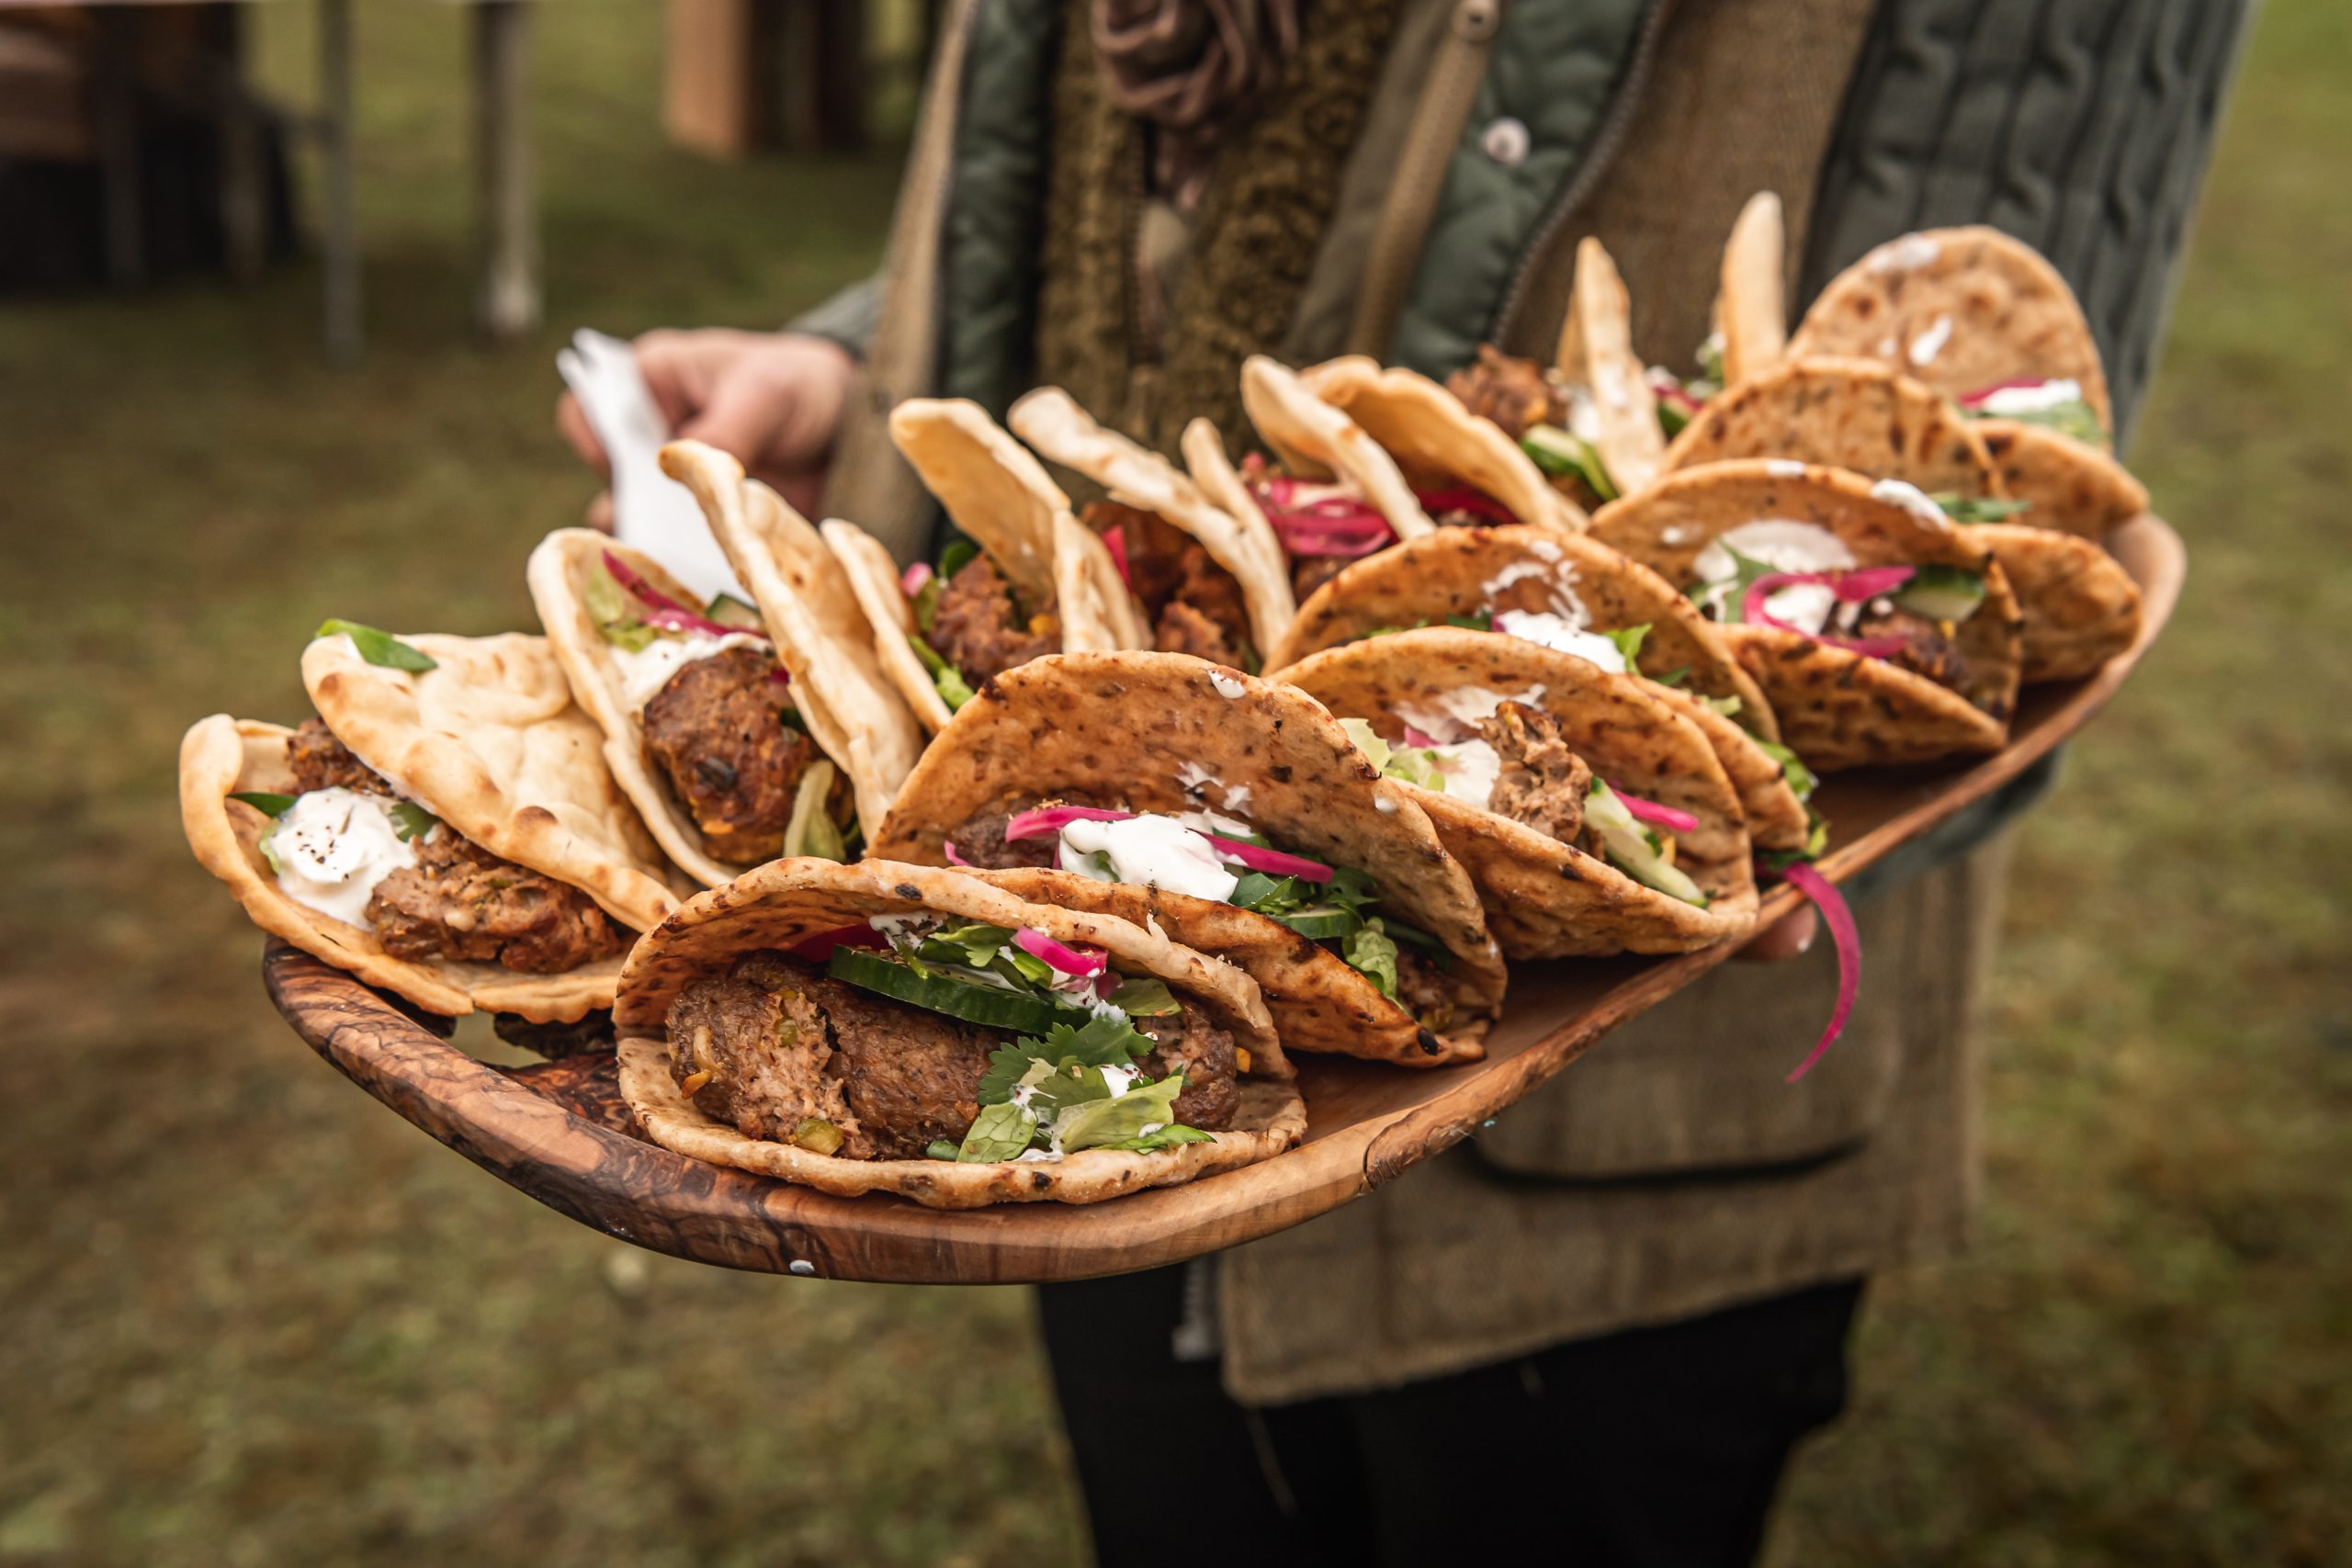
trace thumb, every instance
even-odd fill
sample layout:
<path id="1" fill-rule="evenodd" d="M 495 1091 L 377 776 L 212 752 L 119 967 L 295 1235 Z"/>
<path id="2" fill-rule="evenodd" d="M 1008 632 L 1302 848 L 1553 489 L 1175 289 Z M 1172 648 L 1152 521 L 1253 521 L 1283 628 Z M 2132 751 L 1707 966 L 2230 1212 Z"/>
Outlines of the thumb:
<path id="1" fill-rule="evenodd" d="M 679 437 L 700 441 L 727 452 L 752 472 L 769 466 L 772 447 L 796 400 L 791 390 L 757 377 L 733 376 L 723 378 L 714 389 L 710 400 L 678 429 Z"/>

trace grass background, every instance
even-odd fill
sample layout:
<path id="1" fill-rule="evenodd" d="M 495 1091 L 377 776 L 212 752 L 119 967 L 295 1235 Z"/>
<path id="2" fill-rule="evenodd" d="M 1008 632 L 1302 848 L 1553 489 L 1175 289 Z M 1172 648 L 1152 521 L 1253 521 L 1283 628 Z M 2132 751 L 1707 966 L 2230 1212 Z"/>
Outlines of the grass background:
<path id="1" fill-rule="evenodd" d="M 1023 1294 L 785 1282 L 677 1264 L 602 1239 L 486 1179 L 322 1069 L 261 998 L 254 933 L 185 854 L 170 800 L 176 737 L 203 712 L 299 716 L 294 653 L 322 615 L 481 632 L 528 621 L 519 563 L 533 536 L 577 516 L 593 487 L 550 435 L 551 350 L 570 326 L 775 322 L 872 264 L 896 164 L 891 157 L 717 166 L 666 150 L 657 135 L 655 8 L 579 0 L 542 11 L 536 101 L 551 329 L 497 353 L 469 338 L 461 9 L 362 8 L 360 152 L 370 350 L 356 373 L 318 363 L 315 274 L 298 265 L 246 291 L 202 282 L 134 297 L 0 303 L 0 1563 L 553 1562 L 1062 1563 L 1085 1552 Z M 2352 1270 L 2344 1244 L 2352 1080 L 2344 788 L 2352 769 L 2344 396 L 2352 216 L 2340 182 L 2352 145 L 2352 13 L 2328 0 L 2273 0 L 2258 24 L 2215 164 L 2136 463 L 2190 539 L 2195 570 L 2173 633 L 2073 758 L 2065 784 L 2027 828 L 1993 999 L 1985 1223 L 1973 1253 L 1877 1282 L 1858 1338 L 1855 1411 L 1801 1457 L 1772 1534 L 1772 1563 L 2332 1563 L 2352 1558 Z M 308 88 L 308 8 L 260 8 L 264 79 Z"/>

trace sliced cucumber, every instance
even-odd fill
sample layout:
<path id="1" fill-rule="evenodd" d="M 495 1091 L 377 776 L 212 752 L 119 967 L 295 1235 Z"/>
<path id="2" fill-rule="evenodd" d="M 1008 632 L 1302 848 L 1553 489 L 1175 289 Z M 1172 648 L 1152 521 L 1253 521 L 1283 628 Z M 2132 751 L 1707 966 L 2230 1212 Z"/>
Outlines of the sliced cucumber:
<path id="1" fill-rule="evenodd" d="M 1918 566 L 1914 575 L 1892 598 L 1897 608 L 1932 621 L 1962 621 L 1973 615 L 1984 599 L 1985 589 L 1983 575 L 1960 568 L 1939 565 Z"/>
<path id="2" fill-rule="evenodd" d="M 1057 1005 L 1039 996 L 1002 988 L 932 970 L 922 975 L 890 956 L 845 945 L 835 948 L 826 966 L 829 976 L 872 992 L 966 1021 L 1043 1037 L 1057 1023 L 1081 1023 L 1091 1021 L 1092 1013 Z"/>
<path id="3" fill-rule="evenodd" d="M 1541 424 L 1529 428 L 1519 444 L 1542 470 L 1552 477 L 1578 479 L 1604 502 L 1616 499 L 1618 493 L 1597 451 L 1577 436 L 1555 426 Z"/>
<path id="4" fill-rule="evenodd" d="M 1685 902 L 1705 908 L 1709 897 L 1688 875 L 1665 861 L 1649 835 L 1608 785 L 1595 779 L 1585 806 L 1585 822 L 1600 839 L 1609 863 L 1642 885 Z"/>
<path id="5" fill-rule="evenodd" d="M 783 841 L 786 856 L 811 856 L 839 862 L 846 860 L 846 852 L 840 830 L 824 807 L 834 783 L 836 771 L 830 760 L 820 759 L 809 764 L 800 781 Z"/>
<path id="6" fill-rule="evenodd" d="M 1314 941 L 1337 941 L 1350 935 L 1363 923 L 1362 917 L 1349 910 L 1329 905 L 1315 905 L 1276 917 L 1287 928 Z"/>

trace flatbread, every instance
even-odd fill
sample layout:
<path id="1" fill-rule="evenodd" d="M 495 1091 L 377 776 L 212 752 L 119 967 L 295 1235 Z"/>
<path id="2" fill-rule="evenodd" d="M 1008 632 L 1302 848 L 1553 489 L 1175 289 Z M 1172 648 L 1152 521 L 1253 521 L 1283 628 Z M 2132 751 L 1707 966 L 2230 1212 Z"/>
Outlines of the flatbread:
<path id="1" fill-rule="evenodd" d="M 394 786 L 488 852 L 582 889 L 621 925 L 642 932 L 673 912 L 684 886 L 603 761 L 604 731 L 574 701 L 562 669 L 544 638 L 514 633 L 477 638 L 424 633 L 401 638 L 437 662 L 437 669 L 417 673 L 368 664 L 346 635 L 316 638 L 301 658 L 302 679 L 319 716 L 343 744 Z"/>
<path id="2" fill-rule="evenodd" d="M 1786 243 L 1782 207 L 1776 193 L 1760 190 L 1745 204 L 1733 227 L 1722 259 L 1715 314 L 1723 343 L 1723 371 L 1725 387 L 1736 386 L 1762 373 L 1779 360 L 1787 344 L 1787 312 L 1784 286 Z"/>
<path id="3" fill-rule="evenodd" d="M 1871 360 L 1792 357 L 1710 400 L 1681 431 L 1666 454 L 1665 469 L 1669 472 L 1738 459 L 1770 458 L 1844 468 L 1868 477 L 1900 479 L 1932 495 L 1999 496 L 2004 493 L 1997 470 L 1976 427 L 1951 401 L 1926 385 Z"/>
<path id="4" fill-rule="evenodd" d="M 1751 841 L 1759 851 L 1792 851 L 1803 848 L 1811 835 L 1812 823 L 1804 804 L 1788 780 L 1783 765 L 1762 749 L 1756 736 L 1688 690 L 1644 679 L 1639 682 L 1645 694 L 1694 725 L 1704 737 L 1737 795 Z"/>
<path id="5" fill-rule="evenodd" d="M 835 556 L 865 621 L 879 668 L 926 729 L 934 735 L 952 717 L 952 711 L 909 640 L 917 634 L 912 607 L 900 587 L 900 570 L 886 546 L 858 526 L 842 519 L 830 519 L 820 525 L 820 536 Z"/>
<path id="6" fill-rule="evenodd" d="M 1600 777 L 1645 799 L 1692 813 L 1699 827 L 1677 837 L 1676 864 L 1712 897 L 1704 909 L 1643 886 L 1603 860 L 1470 802 L 1409 784 L 1401 786 L 1428 812 L 1448 849 L 1470 872 L 1504 953 L 1514 959 L 1686 952 L 1746 934 L 1754 925 L 1757 905 L 1750 842 L 1734 789 L 1698 728 L 1647 695 L 1638 681 L 1606 672 L 1585 660 L 1518 638 L 1434 626 L 1328 649 L 1290 667 L 1283 674 L 1336 715 L 1364 719 L 1391 742 L 1400 742 L 1406 720 L 1396 711 L 1470 686 L 1516 696 L 1556 718 L 1566 742 Z"/>
<path id="7" fill-rule="evenodd" d="M 263 811 L 227 797 L 235 793 L 295 793 L 286 746 L 295 731 L 279 726 L 215 715 L 199 721 L 184 737 L 179 758 L 178 792 L 184 832 L 199 864 L 225 885 L 255 925 L 370 986 L 394 992 L 424 1011 L 456 1018 L 480 1010 L 517 1014 L 534 1022 L 571 1022 L 612 1004 L 624 957 L 616 954 L 556 976 L 524 975 L 491 964 L 403 960 L 386 953 L 370 930 L 334 919 L 285 895 L 258 847 L 272 820 Z"/>
<path id="8" fill-rule="evenodd" d="M 925 743 L 924 730 L 885 671 L 845 570 L 816 530 L 767 485 L 748 479 L 733 457 L 699 442 L 673 442 L 661 452 L 664 471 L 693 492 L 738 579 L 747 586 L 793 680 L 795 705 L 823 750 L 845 770 L 854 786 L 860 820 L 871 833 Z"/>
<path id="9" fill-rule="evenodd" d="M 1734 625 L 1716 628 L 1770 697 L 1784 742 L 1817 772 L 1874 762 L 1905 762 L 1997 750 L 2005 741 L 2021 670 L 2021 625 L 2015 596 L 1988 549 L 1951 525 L 1926 498 L 1889 481 L 1873 482 L 1844 470 L 1767 459 L 1727 462 L 1670 474 L 1647 491 L 1611 504 L 1596 516 L 1594 533 L 1684 590 L 1697 581 L 1696 558 L 1717 535 L 1740 524 L 1769 518 L 1818 524 L 1841 537 L 1860 566 L 1949 564 L 1984 575 L 1986 594 L 1977 612 L 1958 626 L 1955 640 L 1973 675 L 1969 694 L 1955 692 L 1888 662 L 1767 626 Z"/>
<path id="10" fill-rule="evenodd" d="M 1033 605 L 1053 600 L 1066 652 L 1144 648 L 1150 641 L 1102 539 L 1077 523 L 1069 498 L 1048 477 L 1034 455 L 968 400 L 903 400 L 892 410 L 888 424 L 894 440 L 962 532 L 969 536 Z"/>
<path id="11" fill-rule="evenodd" d="M 1579 241 L 1569 308 L 1557 346 L 1557 368 L 1569 385 L 1584 387 L 1590 396 L 1596 427 L 1593 445 L 1619 494 L 1631 493 L 1650 482 L 1660 468 L 1666 448 L 1653 391 L 1631 340 L 1631 297 L 1612 260 L 1599 240 L 1589 236 Z"/>
<path id="12" fill-rule="evenodd" d="M 1213 422 L 1197 416 L 1185 426 L 1180 444 L 1191 479 L 1209 501 L 1235 522 L 1242 536 L 1232 550 L 1235 562 L 1226 563 L 1242 585 L 1251 618 L 1254 639 L 1261 649 L 1272 647 L 1296 614 L 1296 602 L 1285 551 L 1268 517 L 1227 457 L 1222 435 Z"/>
<path id="13" fill-rule="evenodd" d="M 1248 819 L 1287 851 L 1358 867 L 1380 884 L 1379 908 L 1434 935 L 1454 956 L 1449 977 L 1464 1016 L 1492 1016 L 1501 998 L 1505 975 L 1467 874 L 1446 853 L 1427 817 L 1396 784 L 1379 778 L 1329 714 L 1299 691 L 1179 653 L 1131 652 L 1036 660 L 989 682 L 935 743 L 909 782 L 872 852 L 902 861 L 944 865 L 946 835 L 975 817 L 1066 791 L 1124 803 L 1136 811 L 1179 812 L 1205 807 Z"/>
<path id="14" fill-rule="evenodd" d="M 1414 495 L 1412 489 L 1388 451 L 1355 421 L 1313 391 L 1296 373 L 1262 355 L 1245 359 L 1240 376 L 1244 408 L 1256 430 L 1291 473 L 1305 479 L 1338 476 L 1388 521 L 1400 541 L 1431 531 L 1434 526 Z"/>
<path id="15" fill-rule="evenodd" d="M 967 872 L 1024 897 L 1108 915 L 1164 931 L 1176 940 L 1241 967 L 1258 983 L 1285 1050 L 1346 1055 L 1408 1067 L 1441 1066 L 1484 1057 L 1484 1044 L 1468 1033 L 1441 1035 L 1419 1026 L 1360 973 L 1311 940 L 1252 910 L 1145 886 L 1109 883 L 1056 869 L 1026 867 Z"/>
<path id="16" fill-rule="evenodd" d="M 1430 491 L 1464 486 L 1495 499 L 1521 522 L 1580 532 L 1587 523 L 1581 508 L 1550 484 L 1530 457 L 1494 423 L 1472 413 L 1446 387 L 1410 369 L 1383 368 L 1373 359 L 1356 355 L 1327 362 L 1301 374 L 1303 386 L 1350 418 L 1393 458 L 1408 479 Z"/>
<path id="17" fill-rule="evenodd" d="M 2031 247 L 1990 227 L 1973 226 L 1914 232 L 1879 245 L 1830 281 L 1806 313 L 1789 344 L 1792 356 L 1853 355 L 1883 360 L 1953 398 L 1964 398 L 2014 378 L 2075 379 L 2104 429 L 2114 427 L 2109 398 L 2097 344 L 2072 290 L 2055 268 Z"/>
<path id="18" fill-rule="evenodd" d="M 1557 531 L 1518 526 L 1448 528 L 1354 562 L 1308 597 L 1288 633 L 1267 660 L 1272 674 L 1312 653 L 1364 637 L 1377 628 L 1405 628 L 1480 612 L 1502 601 L 1504 608 L 1554 608 L 1600 632 L 1650 625 L 1637 660 L 1638 669 L 1654 677 L 1683 671 L 1683 688 L 1706 696 L 1740 698 L 1742 725 L 1769 739 L 1778 739 L 1779 728 L 1762 690 L 1745 673 L 1721 635 L 1673 585 L 1638 562 L 1587 536 L 1561 536 Z"/>
<path id="19" fill-rule="evenodd" d="M 1966 525 L 1960 531 L 1995 555 L 2017 597 L 2023 615 L 2022 683 L 2032 684 L 2086 677 L 2136 641 L 2141 625 L 2141 596 L 2137 584 L 2116 560 L 2091 540 L 2019 524 Z"/>
<path id="20" fill-rule="evenodd" d="M 1972 422 L 1996 469 L 2004 495 L 2030 504 L 2008 521 L 2098 540 L 2115 527 L 2148 511 L 2149 496 L 2145 487 L 2106 451 L 2081 442 L 2046 425 L 2009 419 L 1984 419 Z"/>
<path id="21" fill-rule="evenodd" d="M 674 1152 L 847 1196 L 888 1191 L 933 1208 L 964 1209 L 1007 1201 L 1091 1202 L 1251 1164 L 1294 1146 L 1305 1136 L 1305 1108 L 1257 987 L 1242 971 L 1123 919 L 1022 897 L 957 872 L 869 860 L 847 866 L 802 858 L 775 862 L 691 901 L 631 953 L 615 1006 L 623 1094 L 650 1138 Z M 686 983 L 726 971 L 745 953 L 766 948 L 789 949 L 814 935 L 883 914 L 928 911 L 1020 928 L 1103 949 L 1124 973 L 1155 976 L 1211 1013 L 1251 1055 L 1252 1073 L 1242 1079 L 1238 1126 L 1204 1142 L 1150 1153 L 1088 1149 L 1056 1161 L 961 1164 L 937 1160 L 851 1160 L 746 1136 L 705 1113 L 680 1090 L 671 1072 L 666 1040 L 667 1010 Z"/>

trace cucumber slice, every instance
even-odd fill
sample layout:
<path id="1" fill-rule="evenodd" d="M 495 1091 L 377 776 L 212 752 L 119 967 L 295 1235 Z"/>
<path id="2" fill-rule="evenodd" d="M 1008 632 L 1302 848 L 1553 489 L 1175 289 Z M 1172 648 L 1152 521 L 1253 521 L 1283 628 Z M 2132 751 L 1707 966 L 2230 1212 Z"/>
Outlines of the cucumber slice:
<path id="1" fill-rule="evenodd" d="M 1939 565 L 1918 566 L 1912 579 L 1892 596 L 1894 604 L 1908 613 L 1932 621 L 1962 621 L 1973 615 L 1984 599 L 1985 589 L 1983 576 L 1961 568 Z"/>
<path id="2" fill-rule="evenodd" d="M 826 966 L 829 976 L 872 992 L 966 1021 L 1043 1037 L 1056 1023 L 1090 1021 L 1091 1013 L 1057 1005 L 1039 996 L 1004 989 L 934 971 L 922 975 L 890 957 L 867 950 L 844 945 L 835 948 Z"/>
<path id="3" fill-rule="evenodd" d="M 1530 427 L 1521 439 L 1521 449 L 1549 476 L 1578 479 L 1604 502 L 1617 499 L 1618 492 L 1597 452 L 1577 435 L 1555 426 L 1541 424 Z"/>
<path id="4" fill-rule="evenodd" d="M 1596 778 L 1585 804 L 1585 822 L 1600 837 L 1609 863 L 1642 885 L 1685 902 L 1705 908 L 1709 897 L 1687 874 L 1667 863 L 1653 846 L 1647 832 L 1610 788 Z"/>
<path id="5" fill-rule="evenodd" d="M 1315 941 L 1332 941 L 1343 939 L 1363 924 L 1363 919 L 1351 911 L 1329 905 L 1316 905 L 1277 917 L 1281 923 L 1297 933 Z"/>

